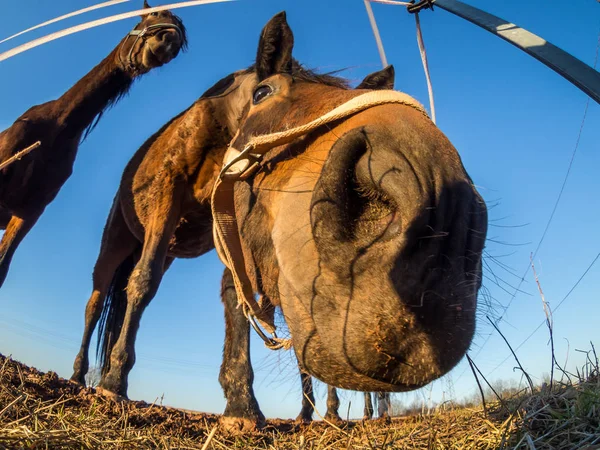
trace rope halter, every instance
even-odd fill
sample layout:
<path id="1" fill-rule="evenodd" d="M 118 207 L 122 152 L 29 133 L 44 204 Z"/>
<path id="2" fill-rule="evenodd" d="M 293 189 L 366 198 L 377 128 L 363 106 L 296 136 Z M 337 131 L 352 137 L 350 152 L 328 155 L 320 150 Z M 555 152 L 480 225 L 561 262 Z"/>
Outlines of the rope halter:
<path id="1" fill-rule="evenodd" d="M 266 301 L 256 302 L 251 282 L 247 273 L 243 248 L 237 224 L 234 201 L 234 185 L 236 181 L 246 180 L 256 173 L 265 154 L 271 149 L 286 144 L 327 124 L 350 116 L 373 107 L 386 104 L 403 104 L 416 109 L 428 117 L 422 105 L 407 94 L 390 90 L 364 92 L 309 123 L 284 131 L 252 137 L 240 152 L 233 145 L 240 133 L 239 131 L 233 139 L 225 155 L 223 168 L 214 186 L 211 201 L 213 220 L 213 237 L 218 256 L 225 265 L 231 270 L 238 299 L 238 304 L 259 336 L 265 341 L 265 345 L 270 349 L 291 348 L 291 340 L 277 337 L 273 317 L 266 309 Z M 263 327 L 266 333 L 259 328 Z"/>
<path id="2" fill-rule="evenodd" d="M 137 69 L 136 65 L 133 59 L 133 53 L 138 40 L 143 39 L 151 31 L 156 31 L 150 35 L 152 35 L 164 29 L 174 29 L 178 34 L 179 39 L 183 44 L 184 37 L 182 29 L 174 23 L 156 23 L 158 24 L 149 25 L 140 30 L 136 29 L 131 30 L 124 39 L 122 46 L 125 45 L 130 36 L 136 36 L 130 48 L 124 65 L 126 69 Z M 119 52 L 119 57 L 121 60 L 121 56 Z"/>

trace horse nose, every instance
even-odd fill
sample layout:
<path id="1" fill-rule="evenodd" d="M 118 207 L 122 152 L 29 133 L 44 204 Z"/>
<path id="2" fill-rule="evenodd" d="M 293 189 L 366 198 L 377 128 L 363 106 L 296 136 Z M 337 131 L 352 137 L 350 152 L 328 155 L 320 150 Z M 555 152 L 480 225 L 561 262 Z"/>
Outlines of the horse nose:
<path id="1" fill-rule="evenodd" d="M 387 389 L 400 390 L 422 386 L 450 370 L 466 352 L 474 331 L 476 296 L 480 273 L 480 259 L 485 236 L 485 207 L 479 200 L 457 157 L 452 160 L 451 147 L 441 148 L 426 145 L 407 130 L 399 137 L 391 134 L 386 126 L 370 125 L 346 133 L 333 146 L 313 192 L 311 218 L 314 240 L 320 256 L 319 279 L 311 306 L 315 310 L 329 311 L 331 298 L 350 298 L 336 313 L 315 318 L 316 330 L 325 342 L 338 342 L 338 349 L 351 369 L 365 377 L 354 382 L 352 389 L 387 384 Z"/>
<path id="2" fill-rule="evenodd" d="M 177 30 L 173 29 L 166 29 L 168 30 L 163 30 L 159 32 L 158 36 L 157 36 L 160 41 L 169 47 L 169 49 L 173 49 L 174 47 L 178 47 L 181 43 L 181 39 L 180 34 Z"/>

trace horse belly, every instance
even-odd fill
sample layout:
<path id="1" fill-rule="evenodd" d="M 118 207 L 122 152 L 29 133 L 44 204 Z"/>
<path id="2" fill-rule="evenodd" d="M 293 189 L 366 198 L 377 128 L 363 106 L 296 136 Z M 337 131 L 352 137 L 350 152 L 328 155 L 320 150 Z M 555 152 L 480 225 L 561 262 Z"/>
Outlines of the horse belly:
<path id="1" fill-rule="evenodd" d="M 186 215 L 180 222 L 171 240 L 169 250 L 169 255 L 174 257 L 183 258 L 194 258 L 206 253 L 214 248 L 212 229 L 212 219 L 210 215 L 202 214 L 194 214 L 192 215 Z"/>

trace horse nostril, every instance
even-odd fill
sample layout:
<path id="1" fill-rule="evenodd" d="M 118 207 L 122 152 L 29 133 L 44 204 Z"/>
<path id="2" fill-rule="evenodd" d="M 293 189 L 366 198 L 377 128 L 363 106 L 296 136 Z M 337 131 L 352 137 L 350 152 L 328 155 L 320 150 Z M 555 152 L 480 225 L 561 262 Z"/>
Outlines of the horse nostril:
<path id="1" fill-rule="evenodd" d="M 164 30 L 160 32 L 159 32 L 157 36 L 158 40 L 166 44 L 177 44 L 180 42 L 180 38 L 178 33 L 176 31 L 172 30 Z"/>

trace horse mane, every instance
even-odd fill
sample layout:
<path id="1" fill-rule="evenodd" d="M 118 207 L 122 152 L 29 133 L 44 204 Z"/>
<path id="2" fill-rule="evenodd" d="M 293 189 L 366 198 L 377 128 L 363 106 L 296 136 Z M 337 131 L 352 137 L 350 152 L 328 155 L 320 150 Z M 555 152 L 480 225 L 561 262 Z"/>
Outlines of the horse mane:
<path id="1" fill-rule="evenodd" d="M 180 49 L 180 51 L 184 51 L 185 52 L 188 48 L 188 43 L 187 30 L 181 18 L 173 13 L 169 12 L 171 14 L 172 18 L 176 20 L 179 27 L 182 33 L 182 43 Z"/>
<path id="2" fill-rule="evenodd" d="M 301 63 L 294 59 L 292 61 L 292 68 L 291 73 L 292 77 L 298 80 L 306 82 L 322 84 L 329 86 L 345 89 L 350 89 L 350 84 L 348 80 L 342 77 L 333 75 L 340 72 L 342 70 L 338 70 L 326 73 L 319 73 L 314 70 L 305 68 Z"/>
<path id="3" fill-rule="evenodd" d="M 95 117 L 85 129 L 81 141 L 82 143 L 96 127 L 106 111 L 108 110 L 128 94 L 135 80 L 127 76 L 124 73 L 120 80 L 116 80 L 112 81 L 119 87 L 117 93 L 110 98 L 96 115 Z M 99 64 L 105 71 L 116 70 L 112 63 L 116 57 L 116 55 L 120 50 L 122 44 L 122 40 L 117 47 Z M 83 81 L 91 72 L 82 79 Z"/>
<path id="4" fill-rule="evenodd" d="M 290 75 L 297 80 L 311 83 L 324 84 L 328 86 L 336 87 L 344 89 L 350 89 L 350 82 L 345 78 L 333 75 L 346 69 L 335 70 L 327 73 L 319 73 L 315 70 L 304 67 L 299 61 L 293 58 L 292 61 Z M 245 74 L 250 73 L 255 71 L 255 65 L 253 64 L 239 73 Z M 203 95 L 203 97 L 220 83 L 226 80 L 227 76 L 218 82 Z"/>

